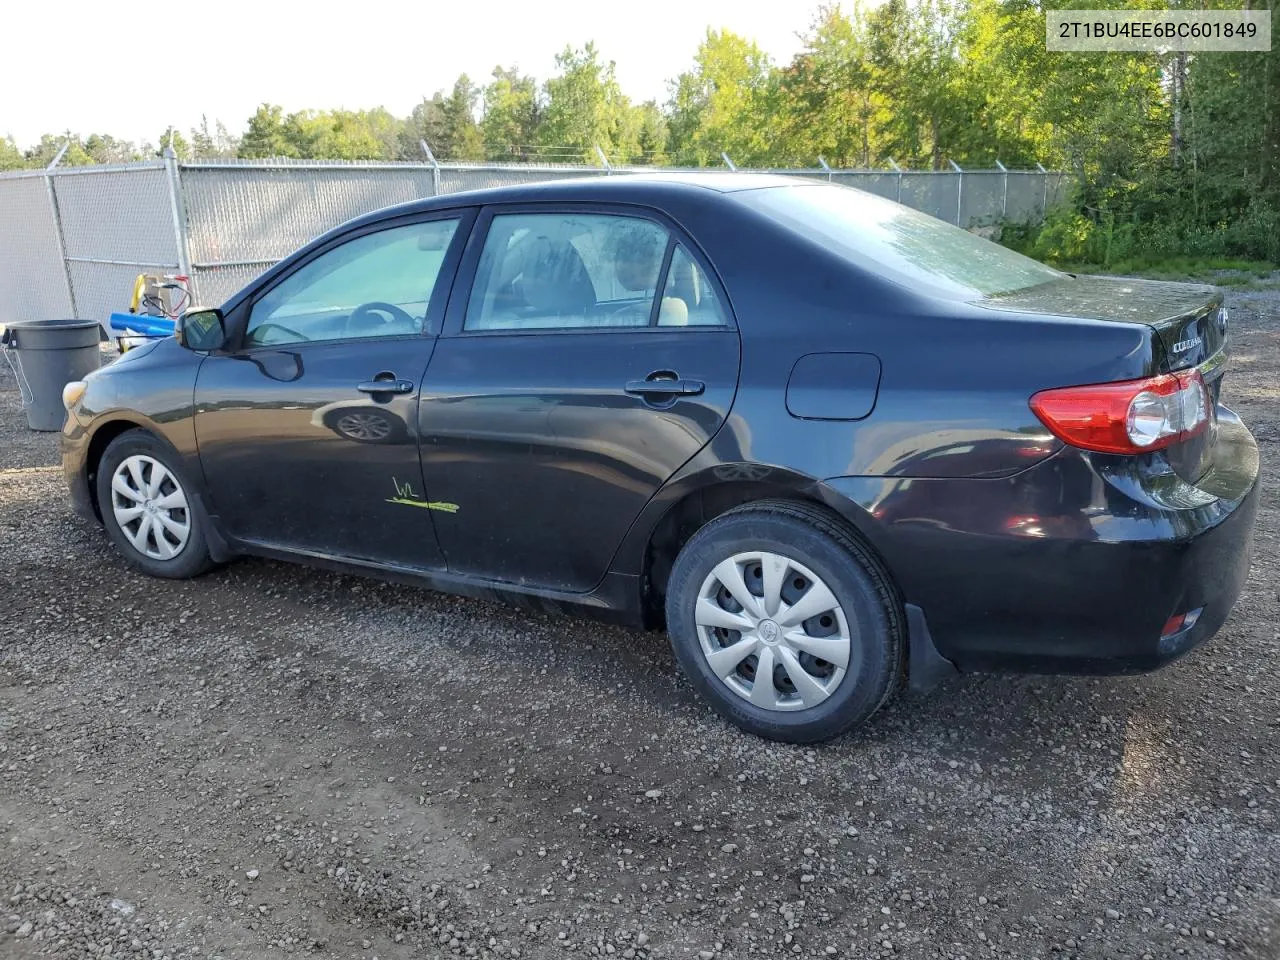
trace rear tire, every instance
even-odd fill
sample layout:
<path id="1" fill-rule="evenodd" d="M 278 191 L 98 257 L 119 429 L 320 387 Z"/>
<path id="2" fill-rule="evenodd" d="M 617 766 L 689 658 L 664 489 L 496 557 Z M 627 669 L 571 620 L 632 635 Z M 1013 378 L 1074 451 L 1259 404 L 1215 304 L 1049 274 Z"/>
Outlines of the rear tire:
<path id="1" fill-rule="evenodd" d="M 732 509 L 699 529 L 680 552 L 670 575 L 666 600 L 667 627 L 675 653 L 687 678 L 721 715 L 745 731 L 765 738 L 795 743 L 811 743 L 835 737 L 863 723 L 891 697 L 902 674 L 906 632 L 901 605 L 884 569 L 843 523 L 815 506 L 787 501 L 763 501 Z"/>
<path id="2" fill-rule="evenodd" d="M 209 522 L 194 494 L 194 487 L 184 475 L 173 452 L 148 432 L 138 429 L 123 433 L 110 442 L 98 465 L 96 483 L 98 502 L 105 530 L 126 561 L 141 572 L 160 578 L 185 579 L 201 575 L 212 567 L 207 538 Z"/>

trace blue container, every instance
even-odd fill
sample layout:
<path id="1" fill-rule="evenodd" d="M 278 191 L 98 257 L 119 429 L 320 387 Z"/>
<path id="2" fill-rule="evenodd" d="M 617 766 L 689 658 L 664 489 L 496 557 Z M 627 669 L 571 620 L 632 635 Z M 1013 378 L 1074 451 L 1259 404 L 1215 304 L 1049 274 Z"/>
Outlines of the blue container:
<path id="1" fill-rule="evenodd" d="M 174 335 L 174 320 L 169 318 L 128 313 L 111 313 L 110 318 L 110 325 L 112 330 L 122 333 L 131 333 L 152 337 L 164 337 Z"/>

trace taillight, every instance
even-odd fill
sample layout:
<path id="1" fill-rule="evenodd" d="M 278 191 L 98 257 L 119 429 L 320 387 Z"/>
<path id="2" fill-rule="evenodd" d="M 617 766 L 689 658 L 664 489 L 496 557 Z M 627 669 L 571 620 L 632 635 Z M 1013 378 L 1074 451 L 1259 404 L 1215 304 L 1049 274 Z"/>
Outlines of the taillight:
<path id="1" fill-rule="evenodd" d="M 1198 434 L 1208 426 L 1210 403 L 1204 380 L 1197 370 L 1189 370 L 1138 380 L 1051 389 L 1036 393 L 1030 400 L 1030 407 L 1056 437 L 1073 446 L 1104 453 L 1135 454 L 1158 450 Z"/>

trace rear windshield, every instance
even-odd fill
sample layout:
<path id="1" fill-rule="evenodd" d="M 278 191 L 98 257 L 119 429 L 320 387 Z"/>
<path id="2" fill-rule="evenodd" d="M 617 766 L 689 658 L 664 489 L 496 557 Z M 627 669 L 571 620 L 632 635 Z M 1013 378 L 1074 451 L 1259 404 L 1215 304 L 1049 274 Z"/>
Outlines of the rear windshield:
<path id="1" fill-rule="evenodd" d="M 871 270 L 898 284 L 954 299 L 975 300 L 1025 289 L 1067 276 L 1034 260 L 933 217 L 864 191 L 842 186 L 821 184 L 743 190 L 734 197 L 798 234 L 811 239 L 854 264 Z"/>

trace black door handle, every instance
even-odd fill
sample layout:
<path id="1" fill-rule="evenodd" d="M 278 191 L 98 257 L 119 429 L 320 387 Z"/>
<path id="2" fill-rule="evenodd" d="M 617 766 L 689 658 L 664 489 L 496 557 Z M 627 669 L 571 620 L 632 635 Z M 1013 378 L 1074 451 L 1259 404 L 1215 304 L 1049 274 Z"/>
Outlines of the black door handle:
<path id="1" fill-rule="evenodd" d="M 406 380 L 405 379 L 375 379 L 359 383 L 356 388 L 360 392 L 372 394 L 388 393 L 393 394 L 404 394 L 411 393 L 415 388 L 414 382 Z"/>
<path id="2" fill-rule="evenodd" d="M 663 397 L 670 398 L 699 395 L 705 391 L 705 385 L 702 381 L 678 379 L 629 380 L 624 387 L 626 393 L 648 397 Z"/>

